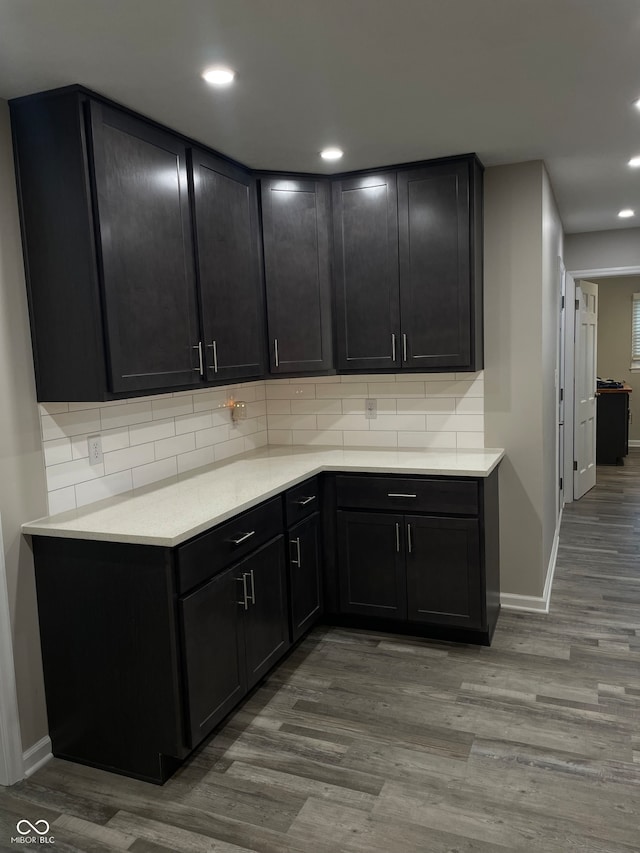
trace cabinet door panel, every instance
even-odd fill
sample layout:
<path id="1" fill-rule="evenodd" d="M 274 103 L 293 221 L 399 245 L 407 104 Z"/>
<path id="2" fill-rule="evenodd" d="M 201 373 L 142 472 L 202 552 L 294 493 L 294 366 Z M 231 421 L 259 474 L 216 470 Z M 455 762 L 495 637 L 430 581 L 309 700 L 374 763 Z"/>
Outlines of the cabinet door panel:
<path id="1" fill-rule="evenodd" d="M 310 627 L 321 611 L 321 594 L 319 514 L 317 513 L 289 530 L 289 568 L 292 640 L 294 642 Z"/>
<path id="2" fill-rule="evenodd" d="M 469 367 L 471 360 L 471 293 L 469 163 L 454 162 L 398 173 L 398 193 L 401 315 L 402 332 L 406 337 L 406 355 L 402 364 L 407 367 L 431 370 L 446 367 Z"/>
<path id="3" fill-rule="evenodd" d="M 407 527 L 407 583 L 408 619 L 471 628 L 482 628 L 482 585 L 480 559 L 479 522 L 475 519 L 432 518 L 416 516 L 405 516 L 404 520 Z"/>
<path id="4" fill-rule="evenodd" d="M 180 140 L 133 117 L 93 102 L 91 106 L 91 117 L 100 250 L 111 388 L 115 392 L 167 388 L 200 383 L 197 347 L 199 336 L 193 262 L 193 248 L 187 184 L 186 149 Z"/>
<path id="5" fill-rule="evenodd" d="M 396 174 L 391 173 L 337 181 L 333 184 L 334 266 L 338 369 L 363 369 L 392 368 L 400 364 L 400 326 L 398 280 L 398 242 Z"/>
<path id="6" fill-rule="evenodd" d="M 396 619 L 406 619 L 406 578 L 403 548 L 402 515 L 338 511 L 338 544 L 341 612 Z"/>
<path id="7" fill-rule="evenodd" d="M 240 574 L 245 576 L 248 590 L 248 607 L 244 615 L 247 671 L 249 689 L 274 665 L 290 645 L 289 636 L 287 599 L 283 545 L 283 537 L 279 536 L 236 567 Z"/>
<path id="8" fill-rule="evenodd" d="M 244 661 L 244 646 L 242 638 L 242 595 L 242 575 L 234 568 L 224 572 L 190 595 L 180 599 L 180 608 L 185 668 L 190 747 L 194 747 L 212 730 L 241 699 L 247 688 Z"/>
<path id="9" fill-rule="evenodd" d="M 326 370 L 332 366 L 331 344 L 329 234 L 329 186 L 322 182 L 275 179 L 262 179 L 263 228 L 270 362 L 270 373 Z"/>
<path id="10" fill-rule="evenodd" d="M 205 349 L 206 377 L 210 380 L 249 378 L 261 375 L 264 370 L 264 309 L 258 253 L 257 201 L 255 180 L 248 173 L 195 149 L 192 156 L 195 222 L 197 239 L 197 257 Z"/>

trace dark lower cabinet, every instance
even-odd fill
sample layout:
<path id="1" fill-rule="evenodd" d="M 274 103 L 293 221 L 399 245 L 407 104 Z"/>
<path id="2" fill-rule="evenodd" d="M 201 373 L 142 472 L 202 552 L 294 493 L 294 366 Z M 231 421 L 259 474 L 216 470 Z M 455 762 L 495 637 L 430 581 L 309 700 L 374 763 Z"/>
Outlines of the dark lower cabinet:
<path id="1" fill-rule="evenodd" d="M 321 611 L 322 595 L 320 525 L 320 514 L 316 512 L 310 517 L 291 528 L 288 532 L 289 560 L 289 582 L 291 638 L 293 642 L 297 641 L 319 617 Z"/>
<path id="2" fill-rule="evenodd" d="M 248 688 L 253 687 L 285 652 L 289 645 L 288 613 L 283 545 L 283 536 L 279 537 L 260 549 L 236 568 L 243 581 L 242 595 L 246 591 L 246 603 L 243 608 L 247 677 Z"/>
<path id="3" fill-rule="evenodd" d="M 481 628 L 482 609 L 481 604 L 482 587 L 480 565 L 479 528 L 477 519 L 455 518 L 434 518 L 418 516 L 404 516 L 407 547 L 406 565 L 407 583 L 407 616 L 409 620 L 477 629 Z"/>
<path id="4" fill-rule="evenodd" d="M 407 614 L 406 591 L 406 574 L 403 548 L 401 546 L 401 532 L 402 516 L 350 511 L 339 511 L 337 523 L 340 578 L 341 612 L 392 619 L 405 619 Z"/>
<path id="5" fill-rule="evenodd" d="M 242 612 L 238 602 L 242 597 L 242 577 L 235 567 L 216 576 L 202 587 L 180 600 L 180 613 L 188 712 L 187 716 L 189 746 L 194 747 L 218 724 L 246 693 L 247 687 Z M 222 655 L 217 650 L 225 650 Z"/>

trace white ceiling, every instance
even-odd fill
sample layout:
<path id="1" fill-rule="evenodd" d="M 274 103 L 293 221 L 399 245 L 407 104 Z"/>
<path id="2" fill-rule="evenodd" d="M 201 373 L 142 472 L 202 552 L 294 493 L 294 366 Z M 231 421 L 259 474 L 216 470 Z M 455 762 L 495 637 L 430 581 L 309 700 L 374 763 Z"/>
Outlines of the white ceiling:
<path id="1" fill-rule="evenodd" d="M 77 82 L 179 130 L 253 167 L 305 171 L 342 171 L 476 151 L 486 166 L 543 158 L 548 168 L 567 233 L 640 226 L 640 169 L 630 170 L 625 163 L 640 152 L 640 111 L 630 105 L 640 94 L 640 2 L 636 0 L 0 0 L 0 97 L 9 98 Z M 203 68 L 216 63 L 228 64 L 238 71 L 237 82 L 228 90 L 213 90 L 199 78 Z M 337 168 L 318 159 L 319 148 L 336 143 L 347 152 Z M 634 207 L 639 216 L 621 221 L 616 212 L 623 207 Z"/>

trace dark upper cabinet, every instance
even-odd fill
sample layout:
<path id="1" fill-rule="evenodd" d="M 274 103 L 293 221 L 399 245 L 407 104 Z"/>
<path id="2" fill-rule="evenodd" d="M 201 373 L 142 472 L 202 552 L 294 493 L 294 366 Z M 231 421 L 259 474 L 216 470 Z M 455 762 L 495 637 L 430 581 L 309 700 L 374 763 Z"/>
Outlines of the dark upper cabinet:
<path id="1" fill-rule="evenodd" d="M 335 295 L 336 352 L 338 369 L 352 369 L 373 370 L 398 367 L 400 363 L 400 320 L 398 278 L 398 239 L 396 173 L 354 177 L 334 181 L 332 187 L 334 243 L 334 262 L 333 271 Z"/>
<path id="2" fill-rule="evenodd" d="M 262 178 L 261 183 L 262 217 L 270 362 L 269 369 L 272 374 L 324 371 L 332 367 L 331 301 L 330 288 L 330 205 L 329 184 L 323 181 L 288 179 L 284 178 Z"/>
<path id="3" fill-rule="evenodd" d="M 202 318 L 206 378 L 211 381 L 250 379 L 263 375 L 265 362 L 264 329 L 264 302 L 258 246 L 258 211 L 255 179 L 247 172 L 198 149 L 191 151 L 195 227 L 197 246 L 197 268 Z"/>
<path id="4" fill-rule="evenodd" d="M 95 188 L 96 225 L 101 265 L 109 373 L 111 390 L 117 392 L 176 387 L 199 383 L 199 335 L 187 177 L 186 149 L 181 140 L 125 113 L 91 101 L 90 110 Z"/>
<path id="5" fill-rule="evenodd" d="M 402 325 L 402 367 L 429 371 L 450 369 L 473 370 L 482 368 L 482 250 L 480 225 L 481 207 L 481 181 L 480 166 L 475 158 L 460 158 L 398 173 L 398 203 L 400 298 Z"/>

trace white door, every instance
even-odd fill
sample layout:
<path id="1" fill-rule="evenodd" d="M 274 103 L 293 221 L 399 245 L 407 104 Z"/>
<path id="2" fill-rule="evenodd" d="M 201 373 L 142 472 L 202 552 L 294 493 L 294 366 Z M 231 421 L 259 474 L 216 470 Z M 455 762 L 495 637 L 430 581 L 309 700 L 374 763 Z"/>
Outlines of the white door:
<path id="1" fill-rule="evenodd" d="M 596 484 L 596 388 L 598 288 L 596 284 L 582 280 L 576 283 L 575 363 L 574 424 L 574 499 L 579 499 Z"/>

